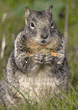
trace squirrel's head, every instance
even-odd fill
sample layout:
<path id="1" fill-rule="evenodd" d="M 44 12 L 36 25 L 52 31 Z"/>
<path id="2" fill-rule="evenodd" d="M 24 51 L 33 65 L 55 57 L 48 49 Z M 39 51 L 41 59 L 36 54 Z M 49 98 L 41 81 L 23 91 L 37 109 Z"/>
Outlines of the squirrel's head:
<path id="1" fill-rule="evenodd" d="M 32 39 L 36 42 L 40 43 L 41 44 L 45 44 L 51 42 L 51 40 L 53 36 L 55 33 L 56 32 L 57 34 L 57 29 L 53 21 L 52 10 L 53 5 L 52 7 L 51 5 L 48 11 L 43 11 L 45 10 L 41 11 L 33 11 L 32 13 L 30 9 L 26 7 L 25 10 L 26 10 L 25 15 L 25 25 L 26 33 L 27 37 Z"/>

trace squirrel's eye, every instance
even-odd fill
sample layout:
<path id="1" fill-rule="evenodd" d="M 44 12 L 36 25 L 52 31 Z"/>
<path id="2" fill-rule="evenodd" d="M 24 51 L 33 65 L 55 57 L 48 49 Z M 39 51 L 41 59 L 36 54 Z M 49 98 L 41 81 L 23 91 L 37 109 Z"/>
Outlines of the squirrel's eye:
<path id="1" fill-rule="evenodd" d="M 35 26 L 33 22 L 31 22 L 30 27 L 32 29 L 34 29 Z"/>
<path id="2" fill-rule="evenodd" d="M 54 28 L 54 25 L 52 21 L 51 26 L 51 28 Z"/>

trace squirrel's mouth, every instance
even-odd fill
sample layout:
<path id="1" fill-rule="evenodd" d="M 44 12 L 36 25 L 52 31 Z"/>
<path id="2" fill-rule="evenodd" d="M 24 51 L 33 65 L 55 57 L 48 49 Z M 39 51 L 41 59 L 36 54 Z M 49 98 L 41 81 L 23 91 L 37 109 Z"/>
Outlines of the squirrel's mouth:
<path id="1" fill-rule="evenodd" d="M 43 44 L 47 42 L 44 40 L 40 42 L 43 43 Z"/>

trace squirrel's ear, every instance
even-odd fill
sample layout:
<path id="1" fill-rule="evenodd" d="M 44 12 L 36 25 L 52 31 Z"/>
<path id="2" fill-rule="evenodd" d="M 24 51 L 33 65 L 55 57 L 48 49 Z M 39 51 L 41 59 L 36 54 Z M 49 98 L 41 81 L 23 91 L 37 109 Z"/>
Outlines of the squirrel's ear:
<path id="1" fill-rule="evenodd" d="M 52 13 L 52 11 L 53 5 L 51 5 L 48 11 L 51 15 Z"/>
<path id="2" fill-rule="evenodd" d="M 25 12 L 26 10 L 25 15 L 25 24 L 27 24 L 28 18 L 31 12 L 29 8 L 27 7 L 25 7 Z"/>

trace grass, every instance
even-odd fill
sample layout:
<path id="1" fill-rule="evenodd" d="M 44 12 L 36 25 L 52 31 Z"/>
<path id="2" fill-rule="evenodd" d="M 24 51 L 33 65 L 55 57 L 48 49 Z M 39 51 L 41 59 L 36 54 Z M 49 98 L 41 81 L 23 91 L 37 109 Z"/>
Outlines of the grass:
<path id="1" fill-rule="evenodd" d="M 46 100 L 44 96 L 42 99 L 43 102 L 40 106 L 38 103 L 34 102 L 33 105 L 29 104 L 26 100 L 25 102 L 27 102 L 25 104 L 21 102 L 19 102 L 21 103 L 17 105 L 19 106 L 15 109 L 14 107 L 10 108 L 13 110 L 20 110 L 18 109 L 22 110 L 20 109 L 25 110 L 25 109 L 28 110 L 77 110 L 78 108 L 77 104 L 78 106 L 78 94 L 75 90 L 72 85 L 69 84 L 69 92 L 67 93 L 66 94 L 63 90 L 62 92 L 64 96 L 64 99 L 62 99 L 60 98 L 62 94 L 59 94 L 58 98 L 57 96 L 53 96 L 53 98 L 48 98 L 51 100 Z M 3 106 L 1 106 L 0 105 L 0 110 L 1 108 L 2 107 L 3 109 Z"/>
<path id="2" fill-rule="evenodd" d="M 34 104 L 29 106 L 25 104 L 21 103 L 18 108 L 19 109 L 26 110 L 24 109 L 29 110 L 78 110 L 78 91 L 77 93 L 78 89 L 78 54 L 77 56 L 75 49 L 74 49 L 77 45 L 78 47 L 78 36 L 77 38 L 78 32 L 78 22 L 77 22 L 75 23 L 74 23 L 69 26 L 69 30 L 68 31 L 69 35 L 68 42 L 66 46 L 67 55 L 69 70 L 70 74 L 69 81 L 69 89 L 68 93 L 64 93 L 64 98 L 65 96 L 64 100 L 60 99 L 60 94 L 58 97 L 54 96 L 50 101 L 50 102 L 46 100 L 42 105 L 40 105 L 34 102 Z M 10 15 L 9 12 L 11 11 L 11 7 L 10 9 L 8 2 L 4 2 L 4 3 L 0 1 L 0 9 L 1 7 L 0 16 L 0 20 L 1 22 L 2 18 L 4 12 L 8 12 L 8 15 L 5 20 L 3 25 L 2 23 L 0 26 L 0 53 L 1 51 L 1 44 L 3 36 L 3 33 L 5 33 L 7 46 L 5 51 L 4 58 L 2 59 L 0 59 L 0 80 L 2 79 L 3 75 L 3 71 L 5 68 L 8 57 L 10 52 L 13 47 L 12 40 L 12 33 L 16 34 L 14 35 L 16 36 L 22 28 L 24 25 L 24 20 L 23 18 L 19 18 L 16 16 Z M 65 21 L 61 20 L 58 25 L 59 28 L 62 33 L 63 33 L 64 23 L 64 22 Z M 0 105 L 0 110 L 5 110 L 1 102 Z M 42 99 L 45 100 L 45 98 Z"/>

